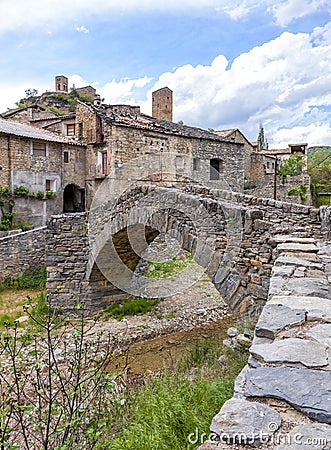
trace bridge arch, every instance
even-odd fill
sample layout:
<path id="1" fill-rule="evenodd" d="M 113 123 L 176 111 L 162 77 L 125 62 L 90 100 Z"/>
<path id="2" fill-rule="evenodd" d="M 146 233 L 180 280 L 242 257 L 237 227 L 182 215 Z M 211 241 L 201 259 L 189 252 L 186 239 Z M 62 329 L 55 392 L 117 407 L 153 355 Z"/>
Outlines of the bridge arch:
<path id="1" fill-rule="evenodd" d="M 215 191 L 197 186 L 158 187 L 149 185 L 141 185 L 122 194 L 115 203 L 105 201 L 87 213 L 67 214 L 53 217 L 49 222 L 46 252 L 46 263 L 48 270 L 47 290 L 54 303 L 70 309 L 76 301 L 85 301 L 88 307 L 99 307 L 98 290 L 98 281 L 102 282 L 105 290 L 117 289 L 119 294 L 126 290 L 113 279 L 114 267 L 108 255 L 114 255 L 119 263 L 118 272 L 123 276 L 123 266 L 127 267 L 129 276 L 122 279 L 132 279 L 135 266 L 141 255 L 158 234 L 168 234 L 177 240 L 181 248 L 191 252 L 196 263 L 202 267 L 235 315 L 257 317 L 267 298 L 274 251 L 273 236 L 282 233 L 292 232 L 299 224 L 308 237 L 318 233 L 320 228 L 319 211 L 303 205 L 294 205 L 227 191 Z M 104 275 L 99 267 L 109 272 Z"/>

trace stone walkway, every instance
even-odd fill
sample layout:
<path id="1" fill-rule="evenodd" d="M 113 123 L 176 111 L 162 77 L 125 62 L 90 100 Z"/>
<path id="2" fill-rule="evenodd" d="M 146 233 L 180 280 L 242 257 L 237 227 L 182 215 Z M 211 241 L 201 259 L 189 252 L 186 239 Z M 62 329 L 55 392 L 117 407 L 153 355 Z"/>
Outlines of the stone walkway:
<path id="1" fill-rule="evenodd" d="M 234 397 L 226 402 L 212 421 L 209 441 L 200 446 L 198 450 L 242 449 L 246 444 L 263 449 L 288 450 L 314 449 L 323 450 L 331 450 L 331 245 L 315 242 L 314 239 L 285 236 L 278 236 L 276 240 L 275 261 L 271 277 L 268 300 L 257 323 L 248 363 L 236 380 Z"/>

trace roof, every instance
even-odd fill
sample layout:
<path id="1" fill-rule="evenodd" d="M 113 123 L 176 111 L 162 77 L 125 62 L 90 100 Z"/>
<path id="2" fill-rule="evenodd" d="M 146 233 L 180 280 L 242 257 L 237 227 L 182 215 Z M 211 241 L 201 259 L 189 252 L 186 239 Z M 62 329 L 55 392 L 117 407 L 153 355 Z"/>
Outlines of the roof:
<path id="1" fill-rule="evenodd" d="M 221 142 L 230 142 L 236 145 L 244 145 L 238 142 L 234 142 L 229 139 L 203 129 L 162 120 L 137 112 L 139 111 L 139 107 L 132 107 L 132 114 L 128 113 L 129 106 L 127 104 L 126 113 L 121 114 L 118 110 L 118 105 L 107 105 L 103 104 L 98 106 L 89 104 L 79 101 L 82 104 L 92 112 L 96 114 L 106 122 L 113 125 L 125 126 L 144 130 L 148 131 L 194 138 L 201 139 L 206 139 Z"/>
<path id="2" fill-rule="evenodd" d="M 228 137 L 236 131 L 236 129 L 230 129 L 226 130 L 218 130 L 214 132 L 220 136 L 227 137 Z"/>
<path id="3" fill-rule="evenodd" d="M 66 137 L 57 135 L 43 129 L 7 120 L 0 119 L 0 134 L 6 134 L 33 139 L 41 140 L 51 142 L 55 142 L 73 145 L 82 145 L 75 141 Z"/>
<path id="4" fill-rule="evenodd" d="M 291 154 L 291 150 L 288 148 L 284 148 L 286 149 L 271 149 L 261 150 L 260 153 L 267 155 L 274 155 L 287 154 Z"/>

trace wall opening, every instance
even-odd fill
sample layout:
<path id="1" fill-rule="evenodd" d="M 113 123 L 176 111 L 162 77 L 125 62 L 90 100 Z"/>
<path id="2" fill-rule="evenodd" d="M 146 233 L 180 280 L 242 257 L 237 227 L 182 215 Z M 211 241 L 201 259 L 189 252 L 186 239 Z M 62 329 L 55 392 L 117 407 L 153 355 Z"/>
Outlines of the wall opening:
<path id="1" fill-rule="evenodd" d="M 70 184 L 65 187 L 63 194 L 63 213 L 81 212 L 85 211 L 85 189 L 78 186 L 74 184 Z"/>
<path id="2" fill-rule="evenodd" d="M 210 159 L 210 180 L 219 180 L 220 178 L 220 173 L 222 173 L 223 169 L 223 161 L 219 159 Z"/>

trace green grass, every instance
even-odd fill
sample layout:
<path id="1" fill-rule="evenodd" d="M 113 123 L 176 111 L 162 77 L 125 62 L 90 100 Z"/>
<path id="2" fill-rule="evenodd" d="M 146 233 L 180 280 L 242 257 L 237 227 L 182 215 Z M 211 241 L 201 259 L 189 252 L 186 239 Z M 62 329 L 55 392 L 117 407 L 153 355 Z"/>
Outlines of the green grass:
<path id="1" fill-rule="evenodd" d="M 159 279 L 166 278 L 173 276 L 185 269 L 193 261 L 193 257 L 190 253 L 186 253 L 179 257 L 175 257 L 170 260 L 162 262 L 149 262 L 147 271 L 146 276 L 148 278 L 155 278 Z"/>
<path id="2" fill-rule="evenodd" d="M 203 433 L 210 434 L 209 428 L 213 416 L 218 412 L 225 401 L 232 397 L 234 380 L 246 362 L 248 356 L 226 350 L 219 345 L 206 340 L 197 342 L 194 350 L 187 359 L 186 363 L 173 373 L 164 373 L 160 375 L 154 375 L 147 379 L 142 387 L 137 388 L 135 392 L 129 396 L 126 403 L 118 412 L 119 419 L 112 423 L 110 434 L 114 433 L 115 438 L 104 437 L 96 448 L 100 450 L 191 450 L 196 449 L 198 445 L 190 443 L 188 439 L 189 435 L 199 429 L 199 436 Z M 187 376 L 193 366 L 196 371 L 194 378 Z M 225 365 L 218 361 L 220 351 L 226 361 Z"/>
<path id="3" fill-rule="evenodd" d="M 45 267 L 41 267 L 31 270 L 31 271 L 16 278 L 15 279 L 7 278 L 0 284 L 0 292 L 11 289 L 13 290 L 28 289 L 36 289 L 45 288 L 47 275 Z"/>
<path id="4" fill-rule="evenodd" d="M 158 303 L 160 299 L 152 299 L 150 300 L 143 298 L 138 297 L 133 299 L 129 299 L 120 304 L 116 303 L 106 308 L 105 312 L 110 314 L 118 320 L 122 320 L 124 316 L 132 316 L 146 313 L 152 311 Z"/>

